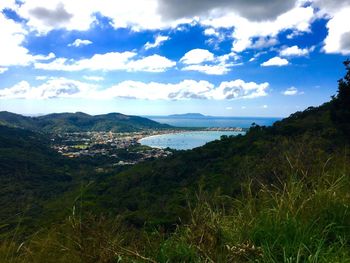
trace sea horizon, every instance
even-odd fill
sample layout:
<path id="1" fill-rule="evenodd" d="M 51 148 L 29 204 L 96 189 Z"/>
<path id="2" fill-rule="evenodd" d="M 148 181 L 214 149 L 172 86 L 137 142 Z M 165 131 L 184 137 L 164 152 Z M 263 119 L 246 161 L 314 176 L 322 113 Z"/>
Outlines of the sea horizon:
<path id="1" fill-rule="evenodd" d="M 247 128 L 251 127 L 253 123 L 262 126 L 270 126 L 277 121 L 278 121 L 284 118 L 280 117 L 232 117 L 210 116 L 191 117 L 171 116 L 141 116 L 147 118 L 148 118 L 154 121 L 158 122 L 162 124 L 166 124 L 178 127 L 197 127 L 210 128 L 214 127 L 223 128 L 229 128 L 233 127 L 242 128 Z"/>

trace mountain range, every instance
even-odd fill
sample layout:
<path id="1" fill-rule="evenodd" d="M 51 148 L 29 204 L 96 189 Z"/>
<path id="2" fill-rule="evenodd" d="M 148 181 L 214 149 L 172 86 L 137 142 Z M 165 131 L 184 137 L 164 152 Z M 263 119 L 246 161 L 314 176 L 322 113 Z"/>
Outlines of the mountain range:
<path id="1" fill-rule="evenodd" d="M 0 124 L 8 126 L 26 129 L 34 131 L 46 132 L 50 133 L 55 132 L 75 132 L 98 131 L 127 132 L 141 131 L 147 129 L 165 129 L 172 127 L 168 125 L 159 123 L 146 118 L 135 116 L 130 116 L 118 113 L 112 113 L 92 116 L 82 112 L 72 113 L 57 113 L 35 117 L 29 117 L 9 112 L 3 111 L 0 114 Z"/>

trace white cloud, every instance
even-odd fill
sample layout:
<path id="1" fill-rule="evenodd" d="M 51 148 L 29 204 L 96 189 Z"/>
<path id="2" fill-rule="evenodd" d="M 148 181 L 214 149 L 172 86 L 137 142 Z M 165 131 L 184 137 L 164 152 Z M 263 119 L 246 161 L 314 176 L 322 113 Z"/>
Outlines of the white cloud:
<path id="1" fill-rule="evenodd" d="M 225 74 L 229 72 L 233 66 L 240 65 L 239 63 L 235 63 L 231 62 L 239 59 L 239 57 L 233 52 L 220 56 L 216 56 L 211 52 L 207 50 L 203 49 L 193 49 L 185 54 L 180 60 L 183 64 L 187 64 L 180 70 L 187 71 L 197 71 L 205 74 L 212 75 L 221 75 Z"/>
<path id="2" fill-rule="evenodd" d="M 36 78 L 35 79 L 40 81 L 48 79 L 48 76 L 36 76 Z"/>
<path id="3" fill-rule="evenodd" d="M 186 53 L 180 60 L 182 63 L 190 65 L 191 64 L 201 64 L 201 63 L 214 60 L 214 54 L 211 52 L 207 50 L 203 49 L 193 49 Z"/>
<path id="4" fill-rule="evenodd" d="M 268 107 L 268 105 L 263 105 L 262 107 L 263 109 L 267 109 Z"/>
<path id="5" fill-rule="evenodd" d="M 212 46 L 214 49 L 215 50 L 220 50 L 220 45 L 226 38 L 230 39 L 230 34 L 229 34 L 226 32 L 222 32 L 218 29 L 216 29 L 209 27 L 211 28 L 206 28 L 203 32 L 204 35 L 208 37 L 208 39 L 204 42 L 208 45 Z"/>
<path id="6" fill-rule="evenodd" d="M 340 53 L 344 55 L 350 55 L 350 29 L 348 21 L 350 16 L 350 2 L 348 7 L 341 9 L 333 14 L 331 19 L 327 22 L 328 34 L 324 42 L 324 51 L 327 53 Z"/>
<path id="7" fill-rule="evenodd" d="M 304 32 L 300 32 L 300 31 L 293 30 L 293 31 L 285 37 L 288 39 L 292 39 L 296 37 L 300 36 L 304 34 Z"/>
<path id="8" fill-rule="evenodd" d="M 263 37 L 259 37 L 255 42 L 251 44 L 249 48 L 256 49 L 260 49 L 269 47 L 274 46 L 277 44 L 278 44 L 278 40 L 275 38 Z"/>
<path id="9" fill-rule="evenodd" d="M 72 46 L 77 47 L 89 45 L 93 43 L 92 41 L 88 40 L 77 39 L 72 43 L 67 46 Z"/>
<path id="10" fill-rule="evenodd" d="M 87 80 L 99 82 L 99 81 L 103 81 L 104 79 L 104 77 L 98 76 L 83 76 L 83 78 Z"/>
<path id="11" fill-rule="evenodd" d="M 51 52 L 50 54 L 49 52 L 49 54 L 45 56 L 46 55 L 38 55 L 32 56 L 33 60 L 33 62 L 36 61 L 45 61 L 50 60 L 56 57 L 56 55 L 55 54 Z"/>
<path id="12" fill-rule="evenodd" d="M 43 55 L 36 55 L 30 54 L 29 50 L 23 46 L 26 37 L 28 33 L 21 23 L 17 23 L 11 19 L 7 19 L 4 14 L 0 12 L 0 34 L 1 38 L 0 45 L 0 66 L 6 66 L 4 67 L 13 66 L 25 66 L 29 65 L 34 62 L 40 60 L 48 60 L 54 58 L 55 54 L 51 53 L 47 56 Z"/>
<path id="13" fill-rule="evenodd" d="M 227 107 L 224 109 L 228 110 L 232 110 L 234 108 L 230 107 Z"/>
<path id="14" fill-rule="evenodd" d="M 299 94 L 303 94 L 303 92 L 299 92 L 297 88 L 293 87 L 291 87 L 282 92 L 283 95 L 288 96 L 294 96 Z"/>
<path id="15" fill-rule="evenodd" d="M 130 27 L 136 31 L 147 29 L 157 29 L 173 27 L 184 22 L 188 22 L 188 20 L 181 19 L 163 20 L 161 15 L 158 11 L 158 0 L 152 0 L 143 1 L 135 0 L 130 0 L 126 1 L 118 0 L 113 1 L 107 0 L 91 0 L 87 1 L 83 0 L 52 0 L 48 1 L 44 0 L 23 0 L 21 6 L 18 7 L 19 14 L 28 21 L 27 24 L 32 30 L 41 34 L 45 34 L 54 29 L 60 29 L 86 31 L 95 23 L 98 23 L 95 15 L 99 14 L 110 19 L 112 26 L 116 28 L 123 28 Z"/>
<path id="16" fill-rule="evenodd" d="M 291 47 L 286 47 L 280 51 L 280 56 L 288 57 L 299 56 L 306 56 L 310 53 L 309 52 L 313 50 L 313 47 L 309 49 L 307 48 L 302 49 L 295 45 Z"/>
<path id="17" fill-rule="evenodd" d="M 145 57 L 141 59 L 135 60 L 130 61 L 127 65 L 126 67 L 127 71 L 136 71 L 155 72 L 163 72 L 170 68 L 174 67 L 176 64 L 176 62 L 172 61 L 165 57 L 158 55 L 150 55 L 152 56 Z"/>
<path id="18" fill-rule="evenodd" d="M 39 86 L 33 87 L 26 81 L 20 82 L 12 87 L 0 90 L 0 99 L 41 99 L 64 98 L 78 98 L 101 99 L 128 98 L 150 100 L 173 100 L 196 99 L 219 100 L 248 99 L 259 97 L 267 95 L 268 83 L 264 83 L 258 84 L 254 82 L 245 82 L 242 80 L 227 81 L 222 83 L 217 87 L 213 84 L 207 81 L 184 80 L 176 84 L 154 82 L 146 83 L 138 81 L 124 81 L 102 91 L 99 86 L 74 80 L 70 80 L 65 78 L 51 78 Z"/>
<path id="19" fill-rule="evenodd" d="M 97 23 L 96 14 L 99 14 L 110 19 L 111 25 L 117 28 L 129 27 L 135 30 L 176 28 L 182 23 L 192 24 L 194 20 L 198 24 L 207 27 L 203 33 L 208 36 L 220 36 L 218 29 L 224 28 L 232 30 L 233 51 L 241 52 L 249 48 L 259 48 L 271 46 L 277 43 L 277 36 L 280 32 L 291 30 L 290 38 L 310 31 L 310 26 L 313 21 L 323 15 L 330 19 L 327 25 L 329 33 L 325 41 L 324 51 L 328 53 L 341 53 L 346 55 L 350 53 L 350 30 L 347 23 L 350 12 L 350 0 L 339 0 L 335 1 L 325 0 L 302 1 L 293 0 L 283 1 L 279 0 L 257 1 L 253 2 L 237 0 L 231 1 L 222 0 L 218 1 L 186 0 L 186 4 L 164 0 L 150 0 L 146 1 L 132 0 L 125 1 L 117 0 L 112 2 L 108 0 L 76 0 L 72 1 L 66 0 L 21 0 L 21 4 L 16 5 L 14 0 L 2 0 L 0 4 L 0 10 L 6 7 L 16 10 L 20 16 L 27 20 L 26 24 L 30 29 L 43 34 L 55 29 L 78 30 L 87 30 Z M 23 38 L 27 33 L 22 26 L 11 20 L 13 24 L 17 25 L 17 29 L 11 29 L 11 35 L 15 36 L 11 44 L 6 47 L 18 50 L 10 54 L 17 54 L 23 58 L 11 63 L 15 65 L 22 64 L 27 65 L 31 60 L 28 50 L 22 46 Z M 145 48 L 155 47 L 161 44 L 163 35 L 158 37 L 154 43 L 147 43 Z M 10 27 L 1 21 L 1 30 Z M 313 5 L 304 5 L 309 1 Z M 320 11 L 313 9 L 318 7 Z"/>
<path id="20" fill-rule="evenodd" d="M 183 71 L 197 71 L 205 74 L 212 75 L 223 75 L 229 72 L 231 64 L 213 65 L 200 65 L 194 64 L 196 65 L 189 65 L 182 68 Z"/>
<path id="21" fill-rule="evenodd" d="M 206 81 L 185 80 L 175 84 L 169 84 L 150 82 L 152 83 L 145 83 L 133 81 L 126 81 L 118 84 L 105 91 L 104 97 L 116 97 L 129 98 L 153 100 L 163 99 L 164 100 L 200 99 L 227 100 L 249 98 L 254 98 L 267 95 L 266 91 L 269 85 L 268 83 L 259 84 L 252 82 L 247 83 L 242 80 L 238 80 L 227 82 L 223 82 L 217 87 Z"/>
<path id="22" fill-rule="evenodd" d="M 206 28 L 204 31 L 204 35 L 209 36 L 213 36 L 218 37 L 220 36 L 219 32 L 218 32 L 213 28 Z"/>
<path id="23" fill-rule="evenodd" d="M 2 11 L 2 10 L 7 8 L 8 9 L 16 9 L 16 5 L 15 0 L 2 0 L 0 3 L 0 11 Z"/>
<path id="24" fill-rule="evenodd" d="M 46 70 L 69 71 L 94 70 L 112 71 L 113 70 L 138 71 L 153 72 L 162 72 L 176 65 L 176 63 L 164 57 L 158 55 L 154 55 L 137 59 L 135 58 L 137 54 L 134 52 L 127 52 L 118 53 L 120 52 L 113 52 L 102 54 L 96 54 L 90 58 L 75 61 L 64 58 L 58 58 L 53 61 L 49 63 L 34 63 L 35 68 L 40 69 Z"/>
<path id="25" fill-rule="evenodd" d="M 231 12 L 227 13 L 217 13 L 213 12 L 209 17 L 201 20 L 201 23 L 207 26 L 215 28 L 235 28 L 232 34 L 233 42 L 233 51 L 241 52 L 254 46 L 253 38 L 259 37 L 263 39 L 268 37 L 273 40 L 279 33 L 288 29 L 298 32 L 310 32 L 310 26 L 315 17 L 313 8 L 309 6 L 305 7 L 299 5 L 280 15 L 275 19 L 260 21 L 252 21 L 237 15 L 238 14 Z M 272 44 L 270 39 L 270 43 Z"/>
<path id="26" fill-rule="evenodd" d="M 98 22 L 95 14 L 99 14 L 110 19 L 111 25 L 117 28 L 122 28 L 131 27 L 133 30 L 174 28 L 183 23 L 190 23 L 194 20 L 214 20 L 234 15 L 240 17 L 253 21 L 272 21 L 287 12 L 295 6 L 296 0 L 287 0 L 283 1 L 279 0 L 254 1 L 254 3 L 244 0 L 224 1 L 226 0 L 214 1 L 191 1 L 187 0 L 183 3 L 177 1 L 159 0 L 149 0 L 145 1 L 135 0 L 130 0 L 126 1 L 118 0 L 113 1 L 107 0 L 76 0 L 72 1 L 68 0 L 21 0 L 22 3 L 17 8 L 20 15 L 28 21 L 27 24 L 31 29 L 43 34 L 55 29 L 80 30 L 78 31 L 88 30 L 93 24 Z"/>
<path id="27" fill-rule="evenodd" d="M 159 35 L 157 36 L 156 37 L 154 43 L 147 42 L 144 47 L 147 51 L 149 49 L 158 47 L 164 43 L 162 42 L 164 42 L 170 39 L 170 37 L 169 36 L 165 36 Z"/>
<path id="28" fill-rule="evenodd" d="M 276 45 L 279 33 L 289 30 L 295 35 L 310 32 L 310 26 L 313 21 L 320 17 L 320 13 L 325 14 L 330 19 L 327 25 L 329 33 L 325 41 L 324 52 L 329 53 L 335 53 L 350 54 L 350 30 L 347 25 L 347 21 L 350 14 L 350 5 L 349 0 L 330 1 L 326 0 L 313 0 L 313 5 L 302 5 L 305 1 L 290 0 L 286 1 L 275 0 L 259 1 L 253 4 L 248 1 L 236 0 L 230 1 L 226 0 L 212 1 L 187 0 L 183 6 L 177 2 L 162 0 L 150 0 L 146 1 L 132 0 L 125 1 L 95 0 L 70 0 L 20 0 L 21 4 L 16 5 L 14 0 L 1 0 L 0 9 L 7 7 L 13 8 L 26 22 L 17 23 L 0 13 L 0 33 L 1 37 L 0 50 L 0 66 L 22 65 L 24 66 L 33 63 L 36 59 L 23 45 L 29 30 L 41 34 L 45 34 L 52 30 L 60 29 L 84 31 L 99 23 L 95 15 L 107 17 L 114 28 L 122 28 L 129 27 L 134 31 L 176 28 L 184 24 L 196 24 L 205 27 L 204 34 L 212 37 L 232 39 L 232 51 L 241 52 L 249 48 L 258 49 Z M 147 42 L 144 49 L 156 47 L 162 44 L 168 37 L 159 35 L 153 43 Z M 220 33 L 221 29 L 232 30 L 232 34 L 228 36 Z M 212 65 L 208 64 L 200 67 L 202 71 L 211 72 L 206 69 Z M 162 71 L 161 67 L 149 69 L 155 72 Z M 67 61 L 63 62 L 67 65 L 74 65 L 74 61 Z M 186 63 L 190 65 L 200 64 L 204 62 Z M 62 63 L 63 59 L 54 62 L 58 65 Z M 208 56 L 205 61 L 212 62 Z M 164 8 L 168 6 L 175 6 L 170 9 Z M 313 10 L 317 6 L 321 11 Z M 77 46 L 85 44 L 81 41 Z M 150 61 L 159 59 L 153 57 Z M 213 72 L 217 72 L 214 67 Z"/>
<path id="29" fill-rule="evenodd" d="M 8 68 L 6 68 L 0 67 L 0 74 L 2 74 L 8 70 Z"/>
<path id="30" fill-rule="evenodd" d="M 258 84 L 254 82 L 244 82 L 243 80 L 237 79 L 239 80 L 231 81 L 225 81 L 220 84 L 218 88 L 212 91 L 213 95 L 211 95 L 217 99 L 226 99 L 247 98 L 253 98 L 262 97 L 267 95 L 267 90 L 269 86 L 269 83 L 265 82 L 265 83 Z"/>
<path id="31" fill-rule="evenodd" d="M 348 22 L 350 14 L 350 0 L 339 0 L 335 1 L 325 0 L 313 0 L 313 6 L 319 9 L 317 16 L 328 20 L 326 27 L 328 28 L 328 32 L 327 36 L 324 41 L 324 45 L 323 50 L 326 53 L 336 53 L 344 55 L 350 55 L 350 29 L 348 25 Z"/>
<path id="32" fill-rule="evenodd" d="M 27 81 L 22 81 L 10 88 L 7 88 L 0 90 L 0 99 L 48 99 L 57 98 L 80 97 L 86 97 L 95 90 L 97 86 L 90 84 L 64 78 L 50 78 L 48 81 L 36 87 L 32 87 Z"/>
<path id="33" fill-rule="evenodd" d="M 22 47 L 23 42 L 24 42 L 27 31 L 23 28 L 21 24 L 16 23 L 12 20 L 6 18 L 3 13 L 0 12 L 0 34 L 1 38 L 0 45 L 0 66 L 27 65 L 34 59 L 29 53 L 29 52 L 26 48 Z"/>
<path id="34" fill-rule="evenodd" d="M 269 60 L 262 63 L 261 66 L 265 67 L 272 66 L 284 66 L 289 64 L 288 60 L 283 58 L 277 57 L 276 57 L 269 59 Z"/>
<path id="35" fill-rule="evenodd" d="M 205 99 L 207 93 L 211 91 L 214 87 L 214 85 L 206 81 L 184 80 L 176 84 L 160 83 L 154 82 L 146 83 L 135 81 L 125 81 L 111 87 L 100 94 L 102 98 L 131 98 L 135 99 L 156 100 L 169 100 L 192 99 Z"/>
<path id="36" fill-rule="evenodd" d="M 97 0 L 76 0 L 72 1 L 66 0 L 21 0 L 21 5 L 15 5 L 13 0 L 3 0 L 0 7 L 4 1 L 15 8 L 19 15 L 25 19 L 27 28 L 40 34 L 45 34 L 52 30 L 60 29 L 84 31 L 99 23 L 95 15 L 100 15 L 109 19 L 112 26 L 116 28 L 122 28 L 129 27 L 136 31 L 175 28 L 184 23 L 191 24 L 195 23 L 206 27 L 204 35 L 220 38 L 229 38 L 233 40 L 232 51 L 241 52 L 249 48 L 264 48 L 278 44 L 277 38 L 278 34 L 286 30 L 292 30 L 296 35 L 300 32 L 310 32 L 310 25 L 315 18 L 313 6 L 301 6 L 302 1 L 291 0 L 285 1 L 275 0 L 259 1 L 255 3 L 239 0 L 230 1 L 224 0 L 217 1 L 187 0 L 183 6 L 175 1 L 155 0 L 142 1 L 136 0 L 121 1 Z M 20 52 L 12 52 L 28 56 L 28 50 L 22 47 L 22 43 L 27 32 L 25 31 L 16 35 L 16 45 L 6 45 L 22 48 Z M 170 38 L 159 35 L 153 43 L 149 42 L 145 43 L 145 49 L 157 47 Z M 77 39 L 78 43 L 74 42 L 70 45 L 77 46 L 88 44 L 88 40 L 81 40 Z M 219 33 L 222 28 L 232 30 L 232 34 L 228 36 Z M 33 59 L 29 56 L 24 59 L 18 59 L 26 66 Z M 341 34 L 340 38 L 347 44 L 347 35 Z M 175 6 L 170 9 L 163 9 L 167 6 Z M 327 2 L 324 0 L 314 0 L 318 2 Z M 18 24 L 19 29 L 23 30 L 22 25 Z M 208 41 L 216 42 L 209 39 Z"/>
<path id="37" fill-rule="evenodd" d="M 342 9 L 350 6 L 350 1 L 348 0 L 338 0 L 334 1 L 326 0 L 313 0 L 313 6 L 317 7 L 315 8 L 320 8 L 320 12 L 323 14 L 333 14 L 337 12 Z"/>

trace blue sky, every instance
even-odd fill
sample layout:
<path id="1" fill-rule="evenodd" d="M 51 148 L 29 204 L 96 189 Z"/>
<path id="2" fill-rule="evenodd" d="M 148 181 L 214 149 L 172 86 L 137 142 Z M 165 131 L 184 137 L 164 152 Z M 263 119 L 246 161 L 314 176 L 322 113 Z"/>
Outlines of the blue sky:
<path id="1" fill-rule="evenodd" d="M 126 1 L 96 0 L 50 0 L 0 0 L 0 109 L 28 115 L 56 112 L 72 112 L 81 111 L 93 114 L 113 112 L 138 115 L 163 115 L 193 112 L 218 116 L 271 116 L 284 117 L 296 111 L 327 102 L 337 89 L 337 80 L 345 74 L 342 63 L 350 54 L 350 28 L 347 23 L 350 12 L 350 0 L 284 0 L 220 0 L 216 1 L 204 0 L 130 0 Z"/>

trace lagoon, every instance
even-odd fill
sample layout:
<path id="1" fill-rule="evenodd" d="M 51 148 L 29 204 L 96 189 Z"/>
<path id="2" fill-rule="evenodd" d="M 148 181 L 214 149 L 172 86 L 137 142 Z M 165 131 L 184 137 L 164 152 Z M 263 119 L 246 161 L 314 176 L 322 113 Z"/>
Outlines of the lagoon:
<path id="1" fill-rule="evenodd" d="M 142 145 L 145 145 L 156 148 L 168 148 L 179 150 L 187 150 L 202 146 L 211 141 L 218 140 L 222 135 L 231 136 L 236 136 L 240 134 L 244 134 L 244 132 L 230 131 L 192 131 L 188 132 L 184 132 L 165 134 L 152 136 L 144 138 L 139 141 Z"/>

